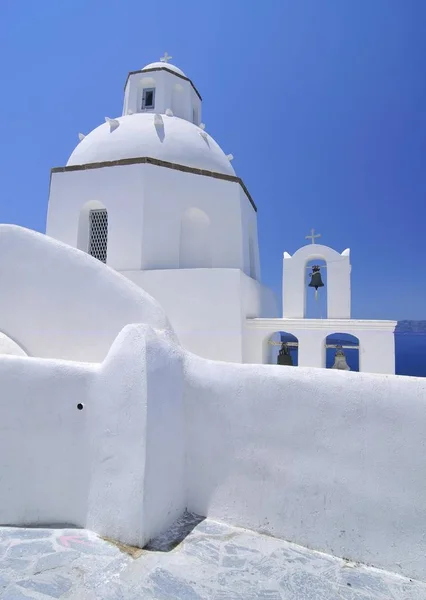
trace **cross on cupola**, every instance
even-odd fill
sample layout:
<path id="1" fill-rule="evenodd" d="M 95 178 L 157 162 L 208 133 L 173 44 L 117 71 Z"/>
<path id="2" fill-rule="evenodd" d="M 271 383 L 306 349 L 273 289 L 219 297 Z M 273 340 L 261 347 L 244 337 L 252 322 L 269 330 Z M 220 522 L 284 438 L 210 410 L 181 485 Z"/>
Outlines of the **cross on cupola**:
<path id="1" fill-rule="evenodd" d="M 168 55 L 168 54 L 169 53 L 165 52 L 163 57 L 160 58 L 160 61 L 165 63 L 167 64 L 173 57 Z"/>
<path id="2" fill-rule="evenodd" d="M 311 231 L 310 235 L 306 236 L 305 235 L 305 239 L 310 239 L 312 244 L 316 244 L 315 239 L 321 237 L 321 234 L 315 234 L 315 230 L 313 229 L 311 229 Z"/>

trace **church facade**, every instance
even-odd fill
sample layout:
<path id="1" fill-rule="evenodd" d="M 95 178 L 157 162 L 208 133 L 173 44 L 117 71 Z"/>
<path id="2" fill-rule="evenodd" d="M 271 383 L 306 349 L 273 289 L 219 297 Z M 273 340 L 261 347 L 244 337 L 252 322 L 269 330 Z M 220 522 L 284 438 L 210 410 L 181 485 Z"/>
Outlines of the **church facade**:
<path id="1" fill-rule="evenodd" d="M 129 75 L 125 86 L 123 116 L 108 120 L 86 136 L 80 135 L 81 141 L 71 155 L 66 166 L 52 170 L 46 234 L 93 255 L 137 284 L 158 300 L 165 310 L 182 344 L 192 352 L 213 359 L 242 362 L 245 320 L 249 317 L 279 316 L 274 294 L 260 283 L 260 272 L 256 206 L 244 184 L 235 174 L 229 158 L 206 131 L 201 121 L 201 98 L 195 86 L 179 68 L 159 61 Z"/>
<path id="2" fill-rule="evenodd" d="M 274 293 L 261 284 L 256 206 L 246 187 L 231 165 L 232 155 L 227 155 L 207 132 L 202 121 L 202 99 L 193 82 L 177 67 L 168 63 L 167 53 L 164 58 L 128 75 L 124 92 L 123 115 L 117 118 L 105 118 L 105 122 L 87 135 L 79 134 L 80 141 L 65 166 L 52 169 L 46 233 L 51 237 L 90 254 L 116 270 L 153 296 L 165 310 L 180 341 L 186 349 L 205 358 L 236 362 L 259 363 L 277 362 L 270 345 L 281 331 L 297 337 L 300 366 L 325 367 L 326 337 L 337 332 L 356 335 L 359 343 L 360 371 L 395 373 L 393 334 L 396 322 L 352 320 L 350 312 L 350 276 L 349 249 L 340 254 L 328 247 L 316 244 L 305 246 L 292 256 L 284 253 L 283 290 L 284 311 L 280 314 Z M 328 319 L 306 319 L 305 308 L 306 279 L 304 274 L 307 262 L 317 256 L 328 264 Z"/>

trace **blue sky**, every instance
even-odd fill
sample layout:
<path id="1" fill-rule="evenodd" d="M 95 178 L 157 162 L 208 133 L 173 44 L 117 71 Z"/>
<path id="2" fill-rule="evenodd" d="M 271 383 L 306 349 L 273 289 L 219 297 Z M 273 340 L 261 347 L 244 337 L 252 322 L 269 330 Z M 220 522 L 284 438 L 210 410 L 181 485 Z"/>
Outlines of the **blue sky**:
<path id="1" fill-rule="evenodd" d="M 77 142 L 77 132 L 88 132 L 109 117 L 121 115 L 123 86 L 128 72 L 142 67 L 167 51 L 194 82 L 203 97 L 203 122 L 225 152 L 235 155 L 233 165 L 257 203 L 263 282 L 281 294 L 282 251 L 295 252 L 313 226 L 322 234 L 321 241 L 340 251 L 351 247 L 354 318 L 426 319 L 425 233 L 426 159 L 426 1 L 420 0 L 268 0 L 258 3 L 242 0 L 137 2 L 132 0 L 0 0 L 1 123 L 0 162 L 0 222 L 12 222 L 44 232 L 50 167 L 64 165 Z"/>

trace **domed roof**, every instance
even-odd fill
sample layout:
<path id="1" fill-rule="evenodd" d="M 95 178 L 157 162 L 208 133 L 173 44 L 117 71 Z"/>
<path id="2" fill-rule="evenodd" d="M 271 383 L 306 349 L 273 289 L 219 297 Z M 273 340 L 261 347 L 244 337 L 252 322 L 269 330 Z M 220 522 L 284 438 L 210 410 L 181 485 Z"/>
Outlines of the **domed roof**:
<path id="1" fill-rule="evenodd" d="M 179 68 L 174 65 L 173 65 L 166 62 L 157 61 L 159 62 L 154 62 L 149 64 L 144 67 L 143 67 L 142 71 L 148 70 L 151 69 L 157 69 L 161 68 L 163 69 L 167 68 L 167 69 L 185 77 L 186 77 L 185 73 Z"/>
<path id="2" fill-rule="evenodd" d="M 119 125 L 110 127 L 110 123 L 105 123 L 96 128 L 81 141 L 70 156 L 66 166 L 113 161 L 143 157 L 149 157 L 177 164 L 235 176 L 235 172 L 226 156 L 218 144 L 212 138 L 196 125 L 181 118 L 164 115 L 155 115 L 151 113 L 136 113 L 117 118 Z"/>

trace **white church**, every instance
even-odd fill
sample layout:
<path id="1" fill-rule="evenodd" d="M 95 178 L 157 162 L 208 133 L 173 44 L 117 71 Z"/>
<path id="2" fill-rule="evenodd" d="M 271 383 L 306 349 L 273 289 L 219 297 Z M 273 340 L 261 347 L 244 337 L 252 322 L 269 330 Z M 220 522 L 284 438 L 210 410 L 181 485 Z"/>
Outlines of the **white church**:
<path id="1" fill-rule="evenodd" d="M 424 435 L 426 428 L 426 379 L 394 376 L 394 322 L 351 319 L 351 269 L 349 249 L 338 252 L 317 242 L 314 231 L 308 244 L 283 258 L 283 310 L 279 310 L 273 293 L 261 285 L 256 206 L 243 182 L 233 171 L 231 160 L 207 132 L 202 122 L 201 95 L 192 81 L 165 57 L 127 75 L 122 117 L 112 116 L 80 140 L 65 166 L 52 169 L 46 235 L 13 225 L 0 225 L 0 525 L 37 526 L 64 522 L 141 549 L 187 510 L 221 522 L 263 532 L 320 551 L 420 579 L 426 580 L 426 501 Z M 336 333 L 353 335 L 359 340 L 359 373 L 346 371 L 343 350 L 337 347 L 336 369 L 325 369 L 326 339 Z M 327 293 L 327 314 L 325 319 L 306 318 L 306 293 Z M 297 337 L 299 368 L 277 364 L 286 349 L 280 333 Z M 326 265 L 312 268 L 310 284 L 308 265 L 313 261 Z"/>
<path id="2" fill-rule="evenodd" d="M 280 316 L 274 294 L 261 284 L 257 227 L 257 208 L 245 185 L 232 168 L 231 159 L 207 132 L 203 123 L 201 96 L 194 84 L 179 68 L 170 64 L 167 52 L 162 60 L 130 73 L 125 84 L 123 117 L 109 119 L 87 135 L 79 134 L 80 141 L 64 167 L 52 169 L 46 235 L 90 254 L 121 273 L 154 297 L 164 309 L 182 345 L 190 351 L 206 358 L 243 363 L 268 363 L 271 358 L 270 340 L 276 332 L 285 331 L 298 339 L 300 366 L 325 367 L 326 336 L 339 332 L 354 335 L 359 341 L 360 371 L 381 373 L 395 373 L 394 338 L 395 322 L 351 320 L 351 302 L 349 249 L 340 254 L 328 247 L 312 243 L 291 256 L 285 251 L 283 266 L 283 310 Z M 327 262 L 328 319 L 305 319 L 306 265 L 316 258 Z"/>

